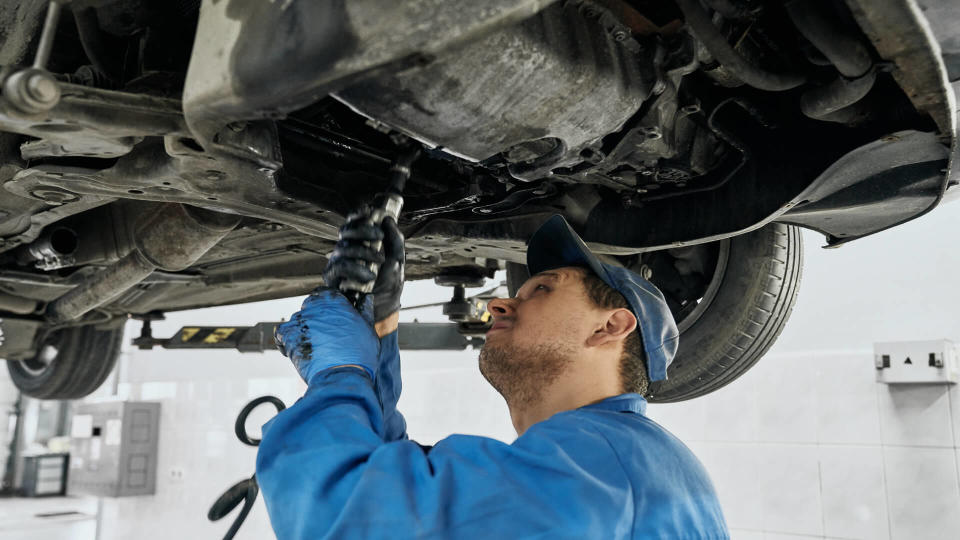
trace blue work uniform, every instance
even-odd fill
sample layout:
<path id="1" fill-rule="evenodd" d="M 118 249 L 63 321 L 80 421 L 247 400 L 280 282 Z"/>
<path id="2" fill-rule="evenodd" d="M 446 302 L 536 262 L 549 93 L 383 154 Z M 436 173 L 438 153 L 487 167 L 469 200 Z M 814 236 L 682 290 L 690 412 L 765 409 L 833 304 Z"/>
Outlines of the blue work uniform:
<path id="1" fill-rule="evenodd" d="M 401 390 L 396 331 L 383 338 L 373 383 L 367 372 L 352 368 L 330 368 L 313 377 L 304 397 L 264 425 L 256 472 L 274 530 L 280 539 L 357 538 L 568 538 L 575 539 L 598 538 L 730 538 L 716 494 L 703 466 L 683 443 L 643 414 L 647 403 L 639 394 L 622 394 L 578 409 L 562 412 L 534 425 L 511 444 L 480 436 L 452 435 L 429 449 L 407 439 L 404 420 L 395 407 Z"/>

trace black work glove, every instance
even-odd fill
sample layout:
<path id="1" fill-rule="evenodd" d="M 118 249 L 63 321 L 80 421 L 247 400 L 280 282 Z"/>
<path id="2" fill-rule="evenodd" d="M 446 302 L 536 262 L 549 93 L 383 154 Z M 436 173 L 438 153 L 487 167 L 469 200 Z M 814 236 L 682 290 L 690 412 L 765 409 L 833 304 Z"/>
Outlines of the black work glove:
<path id="1" fill-rule="evenodd" d="M 365 211 L 350 216 L 340 230 L 340 237 L 324 271 L 323 276 L 327 287 L 339 288 L 341 281 L 350 280 L 362 283 L 375 281 L 373 291 L 374 321 L 379 322 L 399 310 L 404 278 L 404 239 L 395 221 L 389 217 L 384 220 L 381 226 L 371 225 L 367 220 Z M 380 267 L 376 276 L 368 267 L 369 263 L 378 263 Z M 376 251 L 370 246 L 377 241 L 382 241 L 381 251 Z"/>

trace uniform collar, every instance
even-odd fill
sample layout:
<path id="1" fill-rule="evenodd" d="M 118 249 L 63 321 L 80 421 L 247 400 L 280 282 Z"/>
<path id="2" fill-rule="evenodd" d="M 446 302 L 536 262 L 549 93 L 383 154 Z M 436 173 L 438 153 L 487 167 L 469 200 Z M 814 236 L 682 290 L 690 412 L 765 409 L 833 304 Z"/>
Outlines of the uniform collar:
<path id="1" fill-rule="evenodd" d="M 633 412 L 639 414 L 645 414 L 646 407 L 647 403 L 644 397 L 636 393 L 625 393 L 619 395 L 610 397 L 598 402 L 581 407 L 581 409 L 596 410 L 607 410 L 621 412 Z"/>

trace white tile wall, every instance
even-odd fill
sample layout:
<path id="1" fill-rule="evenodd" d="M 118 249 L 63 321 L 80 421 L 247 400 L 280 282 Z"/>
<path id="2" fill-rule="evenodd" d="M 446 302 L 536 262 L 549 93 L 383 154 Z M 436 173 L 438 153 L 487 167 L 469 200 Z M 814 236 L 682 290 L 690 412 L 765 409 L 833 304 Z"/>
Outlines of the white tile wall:
<path id="1" fill-rule="evenodd" d="M 811 540 L 815 539 L 820 540 L 826 537 L 821 536 L 802 535 L 788 534 L 784 534 L 776 533 L 766 532 L 762 535 L 763 540 Z"/>
<path id="2" fill-rule="evenodd" d="M 709 472 L 714 483 L 729 527 L 741 529 L 763 530 L 763 513 L 758 456 L 759 451 L 756 445 L 705 442 L 700 444 L 690 444 L 691 448 L 700 459 Z"/>
<path id="3" fill-rule="evenodd" d="M 816 382 L 814 389 L 818 396 L 817 424 L 818 442 L 828 444 L 868 444 L 877 445 L 881 443 L 880 414 L 877 403 L 877 385 L 873 371 L 865 363 L 870 357 L 865 354 L 838 353 L 819 357 L 813 360 L 816 371 Z"/>
<path id="4" fill-rule="evenodd" d="M 889 531 L 882 449 L 876 446 L 821 446 L 819 450 L 820 474 L 824 524 L 824 533 L 828 536 L 847 538 L 884 540 L 889 538 Z"/>
<path id="5" fill-rule="evenodd" d="M 960 385 L 955 384 L 950 386 L 948 393 L 948 399 L 950 404 L 951 418 L 952 423 L 951 427 L 954 439 L 954 445 L 960 449 Z"/>
<path id="6" fill-rule="evenodd" d="M 757 394 L 754 390 L 753 383 L 756 377 L 745 377 L 739 384 L 722 388 L 711 395 L 712 399 L 708 401 L 704 400 L 701 406 L 704 412 L 703 421 L 703 439 L 708 440 L 738 442 L 754 442 L 758 440 L 759 420 L 759 409 L 757 405 Z"/>
<path id="7" fill-rule="evenodd" d="M 705 436 L 706 426 L 706 411 L 707 405 L 705 400 L 690 400 L 688 401 L 658 405 L 649 405 L 648 411 L 655 420 L 665 426 L 669 426 L 670 431 L 679 438 L 685 441 L 692 441 L 715 440 Z"/>
<path id="8" fill-rule="evenodd" d="M 877 392 L 880 414 L 883 443 L 887 445 L 920 446 L 929 446 L 949 448 L 954 447 L 954 440 L 949 399 L 945 385 L 893 385 L 877 384 Z"/>
<path id="9" fill-rule="evenodd" d="M 960 537 L 960 494 L 956 464 L 956 449 L 950 448 L 888 447 L 884 448 L 888 503 L 890 510 L 891 537 L 895 540 L 940 540 Z"/>
<path id="10" fill-rule="evenodd" d="M 753 369 L 759 371 L 753 375 L 763 382 L 755 385 L 758 407 L 758 437 L 760 441 L 775 442 L 805 442 L 816 441 L 817 435 L 818 403 L 816 370 L 810 368 L 816 356 L 810 354 L 801 356 L 787 355 L 769 355 L 761 360 Z"/>
<path id="11" fill-rule="evenodd" d="M 794 534 L 823 535 L 822 505 L 820 498 L 820 482 L 818 448 L 814 445 L 760 445 L 757 450 L 763 530 L 784 532 Z"/>

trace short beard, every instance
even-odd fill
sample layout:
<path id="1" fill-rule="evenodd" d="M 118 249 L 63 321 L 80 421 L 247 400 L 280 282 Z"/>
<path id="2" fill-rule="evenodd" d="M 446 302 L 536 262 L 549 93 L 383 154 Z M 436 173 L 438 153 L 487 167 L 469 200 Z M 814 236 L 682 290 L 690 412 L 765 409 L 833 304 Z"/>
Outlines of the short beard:
<path id="1" fill-rule="evenodd" d="M 504 398 L 510 408 L 523 408 L 540 401 L 545 390 L 568 368 L 572 361 L 569 351 L 558 343 L 537 345 L 528 347 L 485 345 L 479 355 L 479 370 L 485 378 Z"/>

